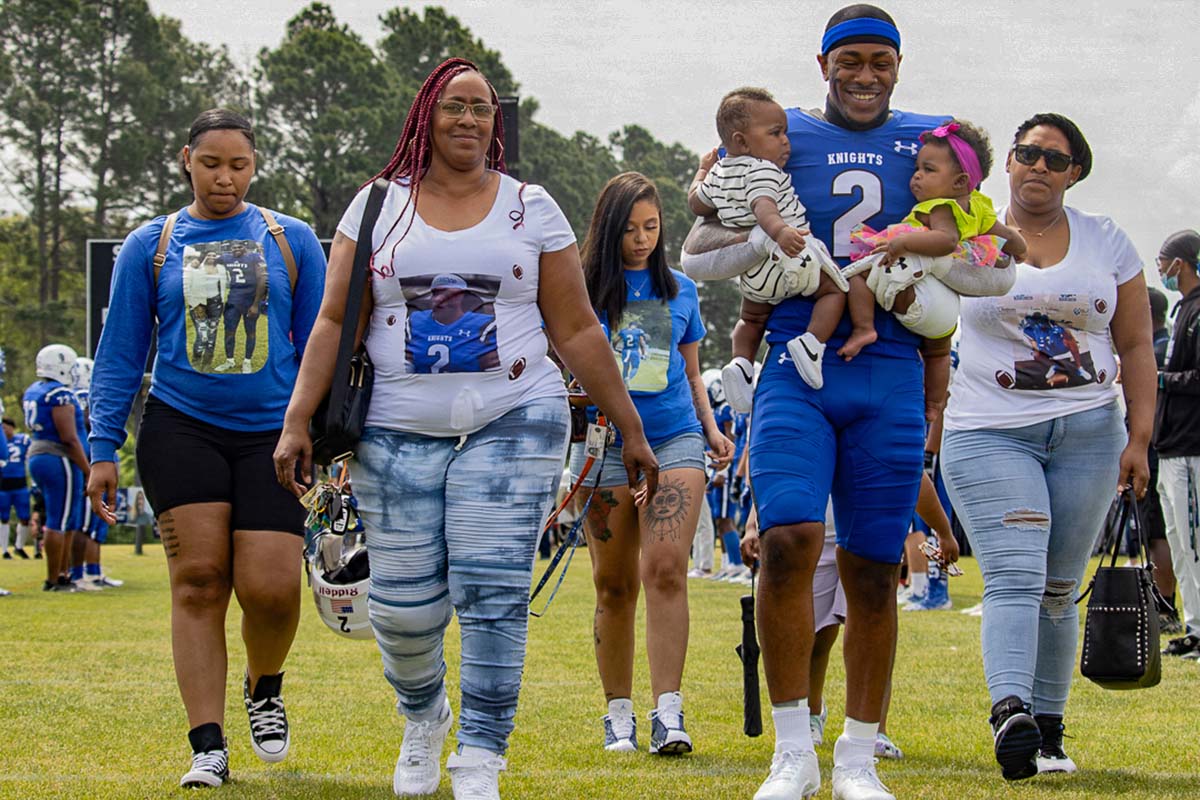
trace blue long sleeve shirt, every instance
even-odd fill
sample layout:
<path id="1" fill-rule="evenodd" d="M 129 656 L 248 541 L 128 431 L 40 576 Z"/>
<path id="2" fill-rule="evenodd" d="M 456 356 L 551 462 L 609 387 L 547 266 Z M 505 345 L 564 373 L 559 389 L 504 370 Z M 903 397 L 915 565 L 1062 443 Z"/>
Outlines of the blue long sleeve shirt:
<path id="1" fill-rule="evenodd" d="M 130 233 L 121 247 L 114 267 L 108 313 L 96 354 L 91 386 L 91 461 L 112 461 L 126 437 L 125 427 L 135 395 L 140 388 L 156 318 L 159 325 L 150 392 L 161 401 L 187 415 L 225 429 L 260 432 L 281 427 L 306 343 L 323 295 L 326 261 L 318 239 L 305 222 L 276 212 L 275 217 L 283 227 L 296 262 L 297 280 L 293 291 L 285 261 L 258 208 L 248 203 L 245 211 L 230 219 L 217 220 L 194 219 L 185 209 L 179 213 L 156 285 L 152 262 L 166 217 L 159 217 Z M 245 341 L 251 330 L 256 336 L 252 360 Z M 253 291 L 260 284 L 265 264 L 266 291 Z M 249 285 L 252 291 L 234 292 L 230 285 Z M 229 357 L 236 366 L 221 372 Z"/>

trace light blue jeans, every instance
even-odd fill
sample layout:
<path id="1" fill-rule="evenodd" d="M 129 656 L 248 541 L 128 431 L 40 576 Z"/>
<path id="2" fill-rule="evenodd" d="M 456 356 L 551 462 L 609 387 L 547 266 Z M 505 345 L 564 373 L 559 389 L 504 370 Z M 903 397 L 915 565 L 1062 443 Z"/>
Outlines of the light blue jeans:
<path id="1" fill-rule="evenodd" d="M 371 568 L 368 608 L 387 678 L 397 693 L 399 710 L 410 720 L 428 720 L 439 716 L 445 696 L 443 638 L 454 608 L 461 629 L 462 655 L 460 678 L 462 703 L 457 741 L 504 755 L 513 726 L 525 657 L 529 594 L 536 546 L 562 473 L 568 435 L 568 409 L 563 398 L 533 401 L 502 416 L 479 431 L 461 438 L 439 438 L 369 427 L 360 442 L 353 471 L 353 485 L 365 528 Z"/>
<path id="2" fill-rule="evenodd" d="M 940 461 L 949 495 L 981 567 L 984 581 L 982 636 L 984 672 L 993 704 L 1012 694 L 1031 704 L 1035 713 L 1061 715 L 1065 708 L 1074 669 L 1079 623 L 1075 598 L 1115 491 L 1119 470 L 1119 457 L 1127 439 L 1120 410 L 1115 402 L 1103 407 L 1020 428 L 945 431 Z"/>

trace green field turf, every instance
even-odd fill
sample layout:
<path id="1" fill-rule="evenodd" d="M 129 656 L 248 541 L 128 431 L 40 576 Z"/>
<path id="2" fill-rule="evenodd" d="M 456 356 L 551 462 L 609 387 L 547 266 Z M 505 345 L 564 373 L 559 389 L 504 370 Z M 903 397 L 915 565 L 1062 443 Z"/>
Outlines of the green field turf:
<path id="1" fill-rule="evenodd" d="M 93 594 L 46 594 L 40 591 L 42 561 L 0 561 L 0 585 L 18 594 L 0 600 L 0 798 L 153 798 L 194 796 L 176 785 L 188 765 L 186 723 L 172 674 L 166 570 L 161 549 L 154 545 L 140 558 L 127 545 L 105 547 L 106 570 L 127 586 Z M 903 614 L 890 733 L 907 754 L 903 761 L 881 763 L 880 775 L 899 798 L 1082 800 L 1086 798 L 1198 798 L 1200 664 L 1169 659 L 1159 688 L 1134 692 L 1106 692 L 1078 677 L 1067 716 L 1067 750 L 1080 765 L 1080 773 L 1005 784 L 991 756 L 987 697 L 981 673 L 978 620 L 955 612 Z M 526 681 L 501 792 L 506 799 L 749 800 L 767 770 L 772 743 L 769 736 L 751 740 L 741 734 L 740 668 L 733 651 L 740 634 L 738 586 L 691 580 L 692 638 L 684 684 L 688 729 L 697 744 L 695 755 L 670 760 L 639 754 L 609 754 L 601 750 L 603 704 L 590 643 L 592 603 L 586 554 L 581 552 L 547 618 L 532 621 Z M 345 641 L 322 627 L 306 589 L 300 631 L 288 663 L 285 693 L 293 735 L 292 755 L 282 765 L 263 765 L 251 752 L 241 696 L 242 653 L 236 612 L 229 618 L 230 663 L 226 730 L 230 740 L 232 781 L 211 796 L 231 798 L 387 798 L 402 728 L 373 643 Z M 818 798 L 828 798 L 832 740 L 841 729 L 843 682 L 839 648 L 829 678 L 830 734 L 819 752 L 825 782 Z M 977 602 L 981 587 L 975 563 L 966 560 L 967 577 L 952 580 L 952 598 L 959 609 Z M 645 748 L 650 702 L 644 655 L 638 654 L 635 703 Z M 457 709 L 457 635 L 452 628 L 448 641 L 451 699 Z M 445 777 L 436 798 L 452 797 Z"/>

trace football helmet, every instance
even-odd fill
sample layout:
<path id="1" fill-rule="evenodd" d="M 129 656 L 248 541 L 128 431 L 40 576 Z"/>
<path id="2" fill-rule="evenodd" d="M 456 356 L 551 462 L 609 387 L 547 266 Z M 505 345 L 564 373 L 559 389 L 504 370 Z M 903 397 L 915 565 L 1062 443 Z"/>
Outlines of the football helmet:
<path id="1" fill-rule="evenodd" d="M 709 395 L 710 403 L 715 407 L 725 402 L 726 398 L 720 369 L 712 368 L 701 373 L 702 381 Z"/>
<path id="2" fill-rule="evenodd" d="M 368 614 L 369 559 L 362 534 L 348 534 L 344 536 L 326 531 L 314 537 L 306 557 L 309 580 L 318 614 L 322 620 L 332 631 L 346 638 L 365 640 L 374 638 Z"/>
<path id="3" fill-rule="evenodd" d="M 73 390 L 77 391 L 90 391 L 90 386 L 94 363 L 91 358 L 81 357 L 76 360 L 71 373 Z"/>
<path id="4" fill-rule="evenodd" d="M 38 352 L 35 361 L 36 376 L 53 379 L 70 386 L 72 382 L 72 370 L 78 358 L 76 351 L 67 345 L 59 344 L 52 344 L 44 347 Z"/>

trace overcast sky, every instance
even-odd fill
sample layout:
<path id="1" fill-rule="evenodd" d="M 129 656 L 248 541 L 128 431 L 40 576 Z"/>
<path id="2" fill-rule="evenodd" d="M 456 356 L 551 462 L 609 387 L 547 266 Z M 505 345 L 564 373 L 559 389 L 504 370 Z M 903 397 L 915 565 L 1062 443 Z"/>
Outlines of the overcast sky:
<path id="1" fill-rule="evenodd" d="M 1017 124 L 1038 111 L 1058 111 L 1076 120 L 1096 154 L 1093 174 L 1068 194 L 1069 205 L 1110 215 L 1130 234 L 1149 267 L 1163 238 L 1180 228 L 1200 228 L 1200 58 L 1197 54 L 1200 4 L 1194 0 L 1050 3 L 1043 0 L 890 0 L 879 3 L 895 17 L 903 38 L 903 63 L 892 105 L 914 111 L 951 114 L 979 123 L 991 133 L 999 164 L 982 188 L 1001 205 L 1008 196 L 1002 160 Z M 441 0 L 441 4 L 501 55 L 527 95 L 541 103 L 540 120 L 567 135 L 578 129 L 602 137 L 626 123 L 640 123 L 662 141 L 679 141 L 697 153 L 715 143 L 713 116 L 720 96 L 739 85 L 763 85 L 787 105 L 822 106 L 825 90 L 815 59 L 826 19 L 845 3 L 820 0 L 709 2 L 702 0 L 513 0 L 506 2 Z M 189 38 L 228 45 L 235 58 L 250 63 L 259 49 L 278 45 L 287 20 L 308 3 L 298 0 L 150 0 L 155 11 L 179 18 Z M 380 0 L 329 0 L 336 14 L 373 45 L 381 36 L 378 15 L 395 5 L 424 6 Z"/>

